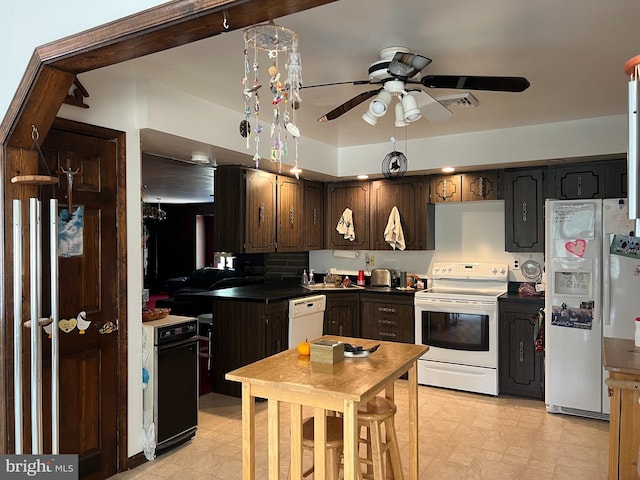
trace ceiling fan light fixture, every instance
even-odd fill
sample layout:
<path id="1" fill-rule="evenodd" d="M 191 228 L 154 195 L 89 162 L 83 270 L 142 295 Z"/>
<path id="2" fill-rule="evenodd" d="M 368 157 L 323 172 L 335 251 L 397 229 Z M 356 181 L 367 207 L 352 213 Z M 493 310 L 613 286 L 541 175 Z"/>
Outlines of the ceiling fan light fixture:
<path id="1" fill-rule="evenodd" d="M 404 111 L 401 103 L 398 101 L 395 105 L 395 121 L 394 125 L 399 128 L 402 127 L 406 127 L 408 124 L 404 117 Z"/>
<path id="2" fill-rule="evenodd" d="M 384 116 L 390 104 L 392 99 L 391 94 L 384 90 L 381 90 L 370 104 L 369 109 L 372 115 L 376 117 L 380 117 Z"/>
<path id="3" fill-rule="evenodd" d="M 401 102 L 404 113 L 404 118 L 407 122 L 411 123 L 419 120 L 422 116 L 421 112 L 417 105 L 415 97 L 409 94 L 405 94 L 407 95 L 403 95 Z"/>

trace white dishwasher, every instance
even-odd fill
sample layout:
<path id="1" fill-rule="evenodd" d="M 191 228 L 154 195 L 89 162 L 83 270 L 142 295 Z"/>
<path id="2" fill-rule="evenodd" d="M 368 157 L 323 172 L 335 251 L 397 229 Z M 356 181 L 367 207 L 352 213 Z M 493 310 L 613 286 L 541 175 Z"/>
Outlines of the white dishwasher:
<path id="1" fill-rule="evenodd" d="M 289 329 L 288 342 L 289 348 L 294 348 L 301 342 L 307 340 L 311 341 L 323 335 L 323 331 L 324 313 L 326 305 L 326 295 L 314 295 L 295 299 L 289 300 Z"/>

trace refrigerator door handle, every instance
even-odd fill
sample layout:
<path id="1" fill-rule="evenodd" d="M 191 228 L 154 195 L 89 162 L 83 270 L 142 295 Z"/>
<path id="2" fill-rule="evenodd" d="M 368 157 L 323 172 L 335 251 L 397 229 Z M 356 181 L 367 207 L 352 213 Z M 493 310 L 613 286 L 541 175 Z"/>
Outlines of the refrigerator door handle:
<path id="1" fill-rule="evenodd" d="M 603 326 L 610 326 L 610 313 L 609 315 L 611 304 L 611 286 L 610 263 L 610 253 L 609 249 L 610 241 L 610 234 L 604 232 L 602 240 L 602 284 L 601 282 L 602 290 L 602 308 L 601 310 L 603 318 Z"/>

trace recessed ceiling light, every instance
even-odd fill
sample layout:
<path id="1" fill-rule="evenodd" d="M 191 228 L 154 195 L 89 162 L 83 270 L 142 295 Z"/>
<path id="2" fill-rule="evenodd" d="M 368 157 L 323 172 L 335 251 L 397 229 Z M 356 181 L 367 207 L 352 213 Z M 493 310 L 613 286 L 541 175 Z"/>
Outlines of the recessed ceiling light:
<path id="1" fill-rule="evenodd" d="M 442 170 L 443 173 L 453 173 L 455 170 L 455 168 L 453 167 L 443 167 Z"/>
<path id="2" fill-rule="evenodd" d="M 357 179 L 364 180 L 368 179 L 369 177 L 369 176 L 365 174 L 362 174 L 357 176 Z"/>

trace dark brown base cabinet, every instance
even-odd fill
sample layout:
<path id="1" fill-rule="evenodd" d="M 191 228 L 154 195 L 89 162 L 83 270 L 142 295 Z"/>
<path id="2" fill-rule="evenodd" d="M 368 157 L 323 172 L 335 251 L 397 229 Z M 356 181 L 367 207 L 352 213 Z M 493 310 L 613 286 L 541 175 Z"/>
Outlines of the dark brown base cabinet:
<path id="1" fill-rule="evenodd" d="M 415 328 L 413 296 L 385 295 L 361 293 L 360 297 L 361 303 L 361 338 L 408 343 L 414 343 L 415 337 Z"/>
<path id="2" fill-rule="evenodd" d="M 532 318 L 544 304 L 535 302 L 501 301 L 499 301 L 499 388 L 500 394 L 507 394 L 543 400 L 544 396 L 544 357 L 535 351 L 534 326 Z"/>
<path id="3" fill-rule="evenodd" d="M 360 333 L 359 325 L 360 313 L 359 307 L 360 305 L 358 293 L 330 293 L 326 295 L 326 305 L 325 309 L 323 334 L 328 335 L 359 337 Z"/>
<path id="4" fill-rule="evenodd" d="M 288 301 L 270 303 L 215 300 L 213 305 L 213 325 L 212 329 L 213 355 L 212 361 L 213 381 L 212 388 L 214 392 L 237 397 L 241 397 L 241 385 L 236 382 L 226 381 L 225 373 L 287 349 L 288 341 Z"/>

